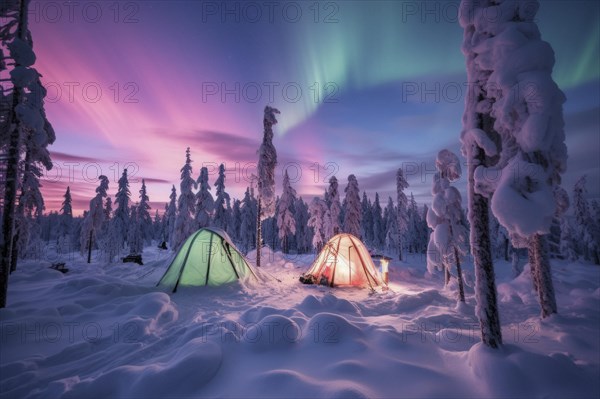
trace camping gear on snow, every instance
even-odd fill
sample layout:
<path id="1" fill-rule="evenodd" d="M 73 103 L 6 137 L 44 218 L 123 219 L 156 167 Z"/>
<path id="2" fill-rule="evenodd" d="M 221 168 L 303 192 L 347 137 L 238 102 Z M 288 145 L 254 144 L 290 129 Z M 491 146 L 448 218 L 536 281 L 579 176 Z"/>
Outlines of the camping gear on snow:
<path id="1" fill-rule="evenodd" d="M 382 289 L 387 290 L 389 281 L 389 277 L 388 270 L 389 262 L 393 259 L 387 256 L 378 254 L 371 257 L 374 259 L 379 259 L 381 268 L 381 274 L 383 281 L 385 285 Z"/>
<path id="2" fill-rule="evenodd" d="M 224 231 L 216 228 L 203 228 L 192 234 L 184 243 L 157 285 L 170 287 L 174 293 L 179 286 L 216 286 L 232 282 L 249 277 L 257 278 L 255 272 Z"/>
<path id="3" fill-rule="evenodd" d="M 300 277 L 300 281 L 306 284 L 317 284 L 327 285 L 332 287 L 341 286 L 375 286 L 382 285 L 383 281 L 375 267 L 367 249 L 363 243 L 356 237 L 352 235 L 343 233 L 335 236 L 326 244 L 309 270 Z"/>
<path id="4" fill-rule="evenodd" d="M 141 254 L 130 254 L 125 257 L 121 258 L 123 263 L 127 263 L 131 262 L 136 263 L 139 265 L 143 265 L 142 256 Z"/>
<path id="5" fill-rule="evenodd" d="M 58 262 L 56 263 L 51 263 L 53 264 L 49 267 L 52 269 L 62 272 L 63 274 L 68 272 L 70 270 L 64 266 L 66 266 L 67 265 L 63 262 Z"/>

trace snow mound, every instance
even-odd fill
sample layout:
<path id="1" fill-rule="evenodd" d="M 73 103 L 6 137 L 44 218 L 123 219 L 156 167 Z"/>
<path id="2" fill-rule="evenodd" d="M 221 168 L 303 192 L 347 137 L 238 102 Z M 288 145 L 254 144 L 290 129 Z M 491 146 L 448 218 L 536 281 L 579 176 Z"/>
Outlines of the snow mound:
<path id="1" fill-rule="evenodd" d="M 500 350 L 492 350 L 479 343 L 471 348 L 468 353 L 468 362 L 474 376 L 484 382 L 488 390 L 486 395 L 493 396 L 509 397 L 522 396 L 556 397 L 570 397 L 577 391 L 582 384 L 589 386 L 593 378 L 593 373 L 585 372 L 565 355 L 555 353 L 547 356 L 525 351 L 513 345 L 506 345 Z M 592 383 L 596 392 L 599 388 L 600 384 L 597 380 Z"/>
<path id="2" fill-rule="evenodd" d="M 328 344 L 351 343 L 355 344 L 357 348 L 363 349 L 366 345 L 362 341 L 364 334 L 359 325 L 351 322 L 342 316 L 336 314 L 323 312 L 315 315 L 310 319 L 304 330 L 303 336 L 305 343 L 310 343 L 317 344 L 322 342 Z"/>
<path id="3" fill-rule="evenodd" d="M 217 287 L 187 287 L 173 295 L 153 287 L 165 266 L 88 265 L 74 261 L 68 274 L 57 273 L 33 262 L 24 262 L 11 277 L 8 308 L 0 310 L 0 335 L 2 350 L 0 361 L 0 398 L 171 397 L 329 397 L 334 398 L 397 397 L 447 397 L 449 392 L 458 397 L 597 397 L 600 391 L 597 377 L 600 321 L 600 269 L 584 264 L 561 264 L 553 269 L 561 313 L 541 321 L 528 270 L 516 279 L 509 280 L 510 264 L 498 265 L 499 299 L 505 347 L 497 352 L 481 346 L 475 319 L 473 291 L 467 290 L 467 303 L 457 305 L 454 286 L 443 289 L 442 276 L 424 276 L 425 258 L 415 262 L 391 262 L 390 291 L 372 294 L 367 290 L 300 285 L 296 270 L 311 263 L 311 256 L 299 257 L 294 269 L 286 268 L 283 254 L 274 253 L 274 263 L 265 263 L 265 270 L 273 276 L 273 282 L 248 288 L 238 283 Z M 473 266 L 466 260 L 466 271 Z"/>
<path id="4" fill-rule="evenodd" d="M 250 344 L 251 349 L 255 351 L 261 352 L 273 350 L 282 350 L 294 345 L 297 341 L 300 334 L 300 327 L 291 319 L 281 315 L 269 315 L 260 320 L 259 322 L 247 328 L 243 338 L 246 343 Z"/>
<path id="5" fill-rule="evenodd" d="M 311 317 L 317 313 L 328 310 L 334 310 L 337 312 L 344 314 L 349 314 L 359 316 L 360 314 L 360 310 L 357 305 L 345 299 L 337 297 L 329 293 L 328 293 L 320 299 L 313 295 L 307 295 L 301 303 L 296 308 Z"/>

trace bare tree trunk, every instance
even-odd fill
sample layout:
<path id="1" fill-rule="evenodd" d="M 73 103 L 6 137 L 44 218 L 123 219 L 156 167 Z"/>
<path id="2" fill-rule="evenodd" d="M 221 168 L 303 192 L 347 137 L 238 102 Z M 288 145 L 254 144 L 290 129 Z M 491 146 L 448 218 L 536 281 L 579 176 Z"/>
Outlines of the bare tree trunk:
<path id="1" fill-rule="evenodd" d="M 8 160 L 4 198 L 3 221 L 2 232 L 3 240 L 1 253 L 0 266 L 0 308 L 5 308 L 7 301 L 8 278 L 11 269 L 12 253 L 12 248 L 14 244 L 15 211 L 15 207 L 17 187 L 20 139 L 19 129 L 17 126 L 10 136 L 8 155 Z M 10 111 L 15 119 L 14 111 Z M 18 95 L 15 91 L 13 98 Z"/>
<path id="2" fill-rule="evenodd" d="M 539 295 L 538 276 L 537 268 L 536 255 L 535 248 L 533 243 L 533 239 L 531 239 L 527 248 L 528 254 L 528 262 L 530 266 L 531 279 L 532 279 L 534 291 Z"/>
<path id="3" fill-rule="evenodd" d="M 257 204 L 258 202 L 257 209 L 257 221 L 256 244 L 256 252 L 257 250 L 256 259 L 256 266 L 260 268 L 261 258 L 261 249 L 262 245 L 261 229 L 262 225 L 261 216 L 261 199 L 259 198 Z"/>
<path id="4" fill-rule="evenodd" d="M 459 287 L 459 299 L 461 302 L 465 302 L 464 285 L 462 274 L 462 270 L 459 255 L 458 250 L 455 246 L 454 251 L 454 253 L 457 270 L 457 276 Z"/>
<path id="5" fill-rule="evenodd" d="M 10 272 L 11 274 L 16 271 L 19 249 L 18 244 L 21 232 L 23 228 L 22 224 L 28 223 L 25 219 L 24 212 L 25 214 L 25 206 L 22 200 L 25 195 L 25 189 L 22 187 L 18 202 L 18 204 L 15 209 L 15 213 L 14 217 L 15 221 L 15 232 L 14 234 L 11 252 L 11 263 Z M 26 176 L 30 171 L 30 155 L 28 152 L 25 157 L 24 168 L 23 175 Z M 31 140 L 30 134 L 24 141 Z"/>
<path id="6" fill-rule="evenodd" d="M 10 274 L 11 274 L 16 271 L 16 267 L 18 259 L 18 244 L 20 236 L 18 229 L 17 230 L 13 237 L 11 248 L 11 259 Z"/>
<path id="7" fill-rule="evenodd" d="M 90 230 L 90 231 L 88 243 L 88 255 L 87 262 L 88 264 L 91 263 L 92 244 L 92 242 L 93 229 Z"/>
<path id="8" fill-rule="evenodd" d="M 15 224 L 15 204 L 17 195 L 18 183 L 18 167 L 20 156 L 19 150 L 21 143 L 20 129 L 15 111 L 16 106 L 20 103 L 20 90 L 15 88 L 12 94 L 12 106 L 7 123 L 10 128 L 14 123 L 15 127 L 10 134 L 8 145 L 8 153 L 5 189 L 4 194 L 3 227 L 2 225 L 3 236 L 2 249 L 0 255 L 0 308 L 6 307 L 7 299 L 8 280 L 10 272 L 12 268 L 12 255 L 13 239 Z M 27 30 L 27 16 L 26 1 L 21 1 L 19 7 L 19 18 L 17 22 L 17 27 L 16 36 L 24 41 Z M 15 64 L 15 68 L 21 65 Z"/>
<path id="9" fill-rule="evenodd" d="M 482 149 L 475 146 L 469 150 L 468 164 L 468 197 L 469 219 L 471 223 L 470 236 L 471 250 L 474 258 L 475 280 L 475 295 L 477 303 L 476 312 L 479 321 L 482 338 L 482 342 L 488 347 L 497 348 L 502 345 L 502 337 L 498 312 L 494 270 L 491 251 L 489 232 L 489 206 L 487 198 L 475 192 L 475 181 L 474 176 L 475 168 L 486 160 Z"/>
<path id="10" fill-rule="evenodd" d="M 529 245 L 531 247 L 534 254 L 534 259 L 536 274 L 536 281 L 534 285 L 537 289 L 538 297 L 542 312 L 542 318 L 546 318 L 552 314 L 557 313 L 557 307 L 551 272 L 551 270 L 545 237 L 544 235 L 536 234 L 531 239 Z"/>
<path id="11" fill-rule="evenodd" d="M 449 284 L 451 277 L 450 270 L 450 266 L 449 262 L 445 261 L 443 261 L 442 264 L 444 268 L 445 279 L 445 283 L 444 286 L 446 286 Z"/>
<path id="12" fill-rule="evenodd" d="M 403 260 L 402 253 L 402 246 L 401 235 L 402 234 L 398 233 L 398 248 L 399 260 L 401 261 Z"/>

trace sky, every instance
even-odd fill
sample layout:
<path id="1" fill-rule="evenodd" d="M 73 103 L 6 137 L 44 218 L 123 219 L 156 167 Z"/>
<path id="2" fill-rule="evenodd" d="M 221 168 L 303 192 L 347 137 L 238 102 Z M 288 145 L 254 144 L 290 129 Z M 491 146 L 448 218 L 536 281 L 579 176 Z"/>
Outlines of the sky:
<path id="1" fill-rule="evenodd" d="M 280 194 L 283 171 L 287 169 L 296 190 L 307 201 L 325 190 L 329 176 L 337 176 L 342 192 L 349 174 L 356 174 L 360 186 L 372 199 L 377 191 L 385 202 L 395 195 L 395 171 L 403 168 L 417 203 L 430 204 L 435 155 L 445 147 L 460 154 L 459 139 L 466 87 L 465 61 L 460 49 L 463 31 L 457 23 L 458 1 L 430 1 L 228 2 L 216 1 L 90 1 L 62 2 L 32 0 L 28 17 L 37 57 L 36 66 L 48 91 L 45 109 L 58 137 L 50 152 L 55 166 L 42 181 L 47 211 L 58 210 L 66 187 L 70 185 L 77 215 L 89 206 L 100 173 L 110 178 L 109 195 L 114 196 L 120 174 L 127 167 L 130 177 L 132 196 L 136 201 L 142 178 L 146 181 L 153 208 L 162 211 L 173 184 L 179 189 L 179 175 L 188 145 L 192 151 L 194 178 L 205 165 L 212 185 L 219 163 L 226 166 L 226 188 L 232 197 L 240 198 L 256 170 L 257 150 L 262 139 L 262 120 L 265 104 L 280 109 L 274 140 L 278 153 L 276 189 Z M 536 18 L 543 39 L 552 44 L 557 62 L 552 76 L 568 97 L 564 107 L 569 162 L 562 184 L 569 192 L 578 176 L 587 173 L 590 198 L 600 198 L 600 7 L 597 1 L 543 0 Z M 457 183 L 464 193 L 465 177 Z"/>

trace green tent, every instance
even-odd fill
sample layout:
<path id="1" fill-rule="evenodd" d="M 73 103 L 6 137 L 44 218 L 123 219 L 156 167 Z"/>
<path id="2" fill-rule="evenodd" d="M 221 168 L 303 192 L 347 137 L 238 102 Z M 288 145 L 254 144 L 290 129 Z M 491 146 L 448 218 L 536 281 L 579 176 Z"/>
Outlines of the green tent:
<path id="1" fill-rule="evenodd" d="M 157 285 L 172 288 L 174 293 L 179 286 L 202 286 L 206 285 L 215 286 L 233 282 L 239 279 L 250 277 L 256 278 L 256 275 L 247 261 L 240 253 L 224 231 L 214 228 L 202 228 L 188 238 L 180 249 L 165 273 Z"/>

